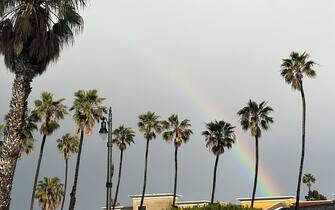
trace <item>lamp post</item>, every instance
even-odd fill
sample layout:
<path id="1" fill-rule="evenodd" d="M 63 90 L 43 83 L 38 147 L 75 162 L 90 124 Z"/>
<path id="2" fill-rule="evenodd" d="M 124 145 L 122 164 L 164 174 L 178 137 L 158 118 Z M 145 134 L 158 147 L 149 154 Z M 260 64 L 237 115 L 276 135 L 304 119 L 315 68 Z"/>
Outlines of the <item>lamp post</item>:
<path id="1" fill-rule="evenodd" d="M 106 210 L 111 210 L 112 206 L 112 179 L 114 170 L 112 160 L 112 144 L 113 146 L 112 137 L 112 111 L 111 107 L 110 107 L 107 120 L 106 117 L 103 117 L 101 124 L 101 129 L 100 127 L 99 133 L 103 138 L 104 139 L 108 138 L 107 143 L 107 148 L 108 152 L 107 155 L 107 172 L 106 191 Z"/>

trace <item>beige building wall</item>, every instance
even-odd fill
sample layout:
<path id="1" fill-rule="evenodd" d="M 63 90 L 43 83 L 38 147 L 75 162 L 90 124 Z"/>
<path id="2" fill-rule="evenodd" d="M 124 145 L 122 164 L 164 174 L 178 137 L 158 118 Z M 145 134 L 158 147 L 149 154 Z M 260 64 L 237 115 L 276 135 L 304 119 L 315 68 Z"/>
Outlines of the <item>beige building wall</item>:
<path id="1" fill-rule="evenodd" d="M 173 196 L 168 195 L 166 196 L 148 196 L 144 198 L 144 206 L 146 206 L 146 210 L 169 210 L 171 207 L 173 200 Z M 139 205 L 140 207 L 141 198 L 142 197 L 133 197 L 133 210 L 138 210 Z M 180 197 L 176 197 L 176 201 L 178 201 Z"/>

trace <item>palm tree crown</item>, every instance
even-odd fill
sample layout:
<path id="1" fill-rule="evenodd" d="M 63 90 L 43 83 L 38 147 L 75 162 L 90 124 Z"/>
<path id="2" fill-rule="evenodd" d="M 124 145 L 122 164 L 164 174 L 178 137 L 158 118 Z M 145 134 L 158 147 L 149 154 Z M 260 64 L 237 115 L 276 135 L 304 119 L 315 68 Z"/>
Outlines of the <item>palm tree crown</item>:
<path id="1" fill-rule="evenodd" d="M 39 200 L 39 204 L 43 210 L 54 210 L 59 207 L 62 197 L 63 193 L 62 191 L 63 187 L 58 177 L 44 177 L 43 181 L 39 181 L 37 186 L 36 193 L 35 197 Z"/>
<path id="2" fill-rule="evenodd" d="M 117 145 L 120 150 L 124 150 L 128 147 L 126 146 L 129 145 L 134 142 L 135 133 L 132 128 L 128 127 L 124 127 L 123 125 L 121 126 L 120 126 L 113 131 L 113 135 L 115 136 L 113 140 L 113 142 Z"/>
<path id="3" fill-rule="evenodd" d="M 310 188 L 312 184 L 314 184 L 316 180 L 316 179 L 313 175 L 309 173 L 310 174 L 304 174 L 303 181 L 304 185 L 305 184 Z"/>
<path id="4" fill-rule="evenodd" d="M 0 123 L 0 140 L 3 136 L 4 134 L 4 126 L 5 128 L 4 124 Z"/>
<path id="5" fill-rule="evenodd" d="M 73 105 L 70 109 L 70 111 L 74 110 L 75 112 L 73 116 L 73 118 L 78 127 L 78 131 L 80 130 L 84 130 L 86 134 L 90 134 L 91 133 L 96 121 L 100 121 L 100 120 L 103 116 L 104 113 L 106 113 L 106 107 L 102 106 L 102 104 L 105 99 L 98 96 L 98 94 L 97 90 L 90 90 L 86 91 L 82 90 L 78 90 L 80 91 L 75 92 L 75 99 L 73 103 Z"/>
<path id="6" fill-rule="evenodd" d="M 293 89 L 295 89 L 300 90 L 302 86 L 302 80 L 304 75 L 308 77 L 312 78 L 316 76 L 316 72 L 313 68 L 316 62 L 309 60 L 309 54 L 305 53 L 300 54 L 296 52 L 292 52 L 289 58 L 285 59 L 283 59 L 283 61 L 281 65 L 281 74 L 284 78 L 287 83 L 291 85 Z"/>
<path id="7" fill-rule="evenodd" d="M 221 120 L 221 121 L 210 122 L 206 124 L 207 131 L 203 131 L 202 135 L 204 136 L 207 143 L 206 142 L 206 147 L 210 148 L 215 155 L 219 155 L 224 153 L 225 149 L 225 148 L 230 149 L 235 142 L 236 138 L 234 131 L 235 126 L 234 128 L 231 124 Z"/>
<path id="8" fill-rule="evenodd" d="M 144 136 L 147 140 L 151 140 L 156 138 L 156 133 L 161 133 L 163 129 L 163 126 L 161 121 L 159 121 L 159 116 L 155 114 L 157 113 L 152 112 L 148 112 L 145 114 L 143 114 L 139 116 L 139 120 L 138 125 L 140 132 L 142 132 Z"/>
<path id="9" fill-rule="evenodd" d="M 190 120 L 186 119 L 185 119 L 180 122 L 179 123 L 178 115 L 174 114 L 168 118 L 168 121 L 163 121 L 163 125 L 166 130 L 163 134 L 163 138 L 167 141 L 169 142 L 174 141 L 175 146 L 180 147 L 183 142 L 186 143 L 189 139 L 191 134 L 193 134 L 192 130 L 190 129 L 191 125 Z"/>
<path id="10" fill-rule="evenodd" d="M 64 155 L 65 160 L 69 160 L 70 159 L 72 154 L 74 153 L 78 153 L 79 147 L 79 140 L 77 136 L 75 135 L 73 136 L 69 133 L 64 134 L 61 138 L 57 140 L 57 146 L 60 153 Z"/>
<path id="11" fill-rule="evenodd" d="M 77 12 L 80 6 L 85 6 L 86 0 L 41 0 L 37 1 L 25 0 L 4 0 L 0 2 L 0 54 L 4 55 L 6 66 L 17 74 L 18 69 L 16 66 L 18 59 L 30 64 L 33 75 L 40 74 L 44 71 L 49 62 L 58 58 L 61 49 L 65 44 L 72 43 L 75 34 L 81 31 L 83 24 L 82 18 Z"/>
<path id="12" fill-rule="evenodd" d="M 251 133 L 252 136 L 260 138 L 262 133 L 261 129 L 266 130 L 270 129 L 269 128 L 271 123 L 273 123 L 273 118 L 269 116 L 269 113 L 273 111 L 273 109 L 269 106 L 265 106 L 268 104 L 264 101 L 259 104 L 259 105 L 255 102 L 251 100 L 249 100 L 248 104 L 237 112 L 240 117 L 240 121 L 243 130 L 247 130 L 250 129 Z"/>
<path id="13" fill-rule="evenodd" d="M 67 113 L 66 109 L 68 108 L 62 102 L 66 99 L 61 99 L 54 101 L 53 96 L 51 93 L 47 92 L 43 92 L 41 95 L 41 100 L 35 100 L 35 108 L 33 111 L 36 116 L 42 121 L 42 123 L 40 127 L 40 133 L 44 135 L 48 135 L 52 134 L 54 130 L 56 130 L 59 126 L 58 122 L 60 119 L 64 119 L 64 117 Z"/>

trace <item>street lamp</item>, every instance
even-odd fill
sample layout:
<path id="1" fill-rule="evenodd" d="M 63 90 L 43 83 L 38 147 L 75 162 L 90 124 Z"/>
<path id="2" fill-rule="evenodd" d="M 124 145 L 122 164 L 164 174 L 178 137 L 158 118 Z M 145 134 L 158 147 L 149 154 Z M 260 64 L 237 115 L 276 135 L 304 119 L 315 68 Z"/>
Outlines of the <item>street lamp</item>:
<path id="1" fill-rule="evenodd" d="M 114 170 L 112 160 L 112 111 L 111 106 L 108 114 L 108 119 L 105 117 L 102 118 L 101 127 L 99 131 L 99 133 L 102 137 L 104 140 L 108 137 L 107 144 L 107 151 L 108 149 L 107 158 L 107 172 L 106 191 L 106 210 L 111 210 L 112 204 L 112 179 Z"/>

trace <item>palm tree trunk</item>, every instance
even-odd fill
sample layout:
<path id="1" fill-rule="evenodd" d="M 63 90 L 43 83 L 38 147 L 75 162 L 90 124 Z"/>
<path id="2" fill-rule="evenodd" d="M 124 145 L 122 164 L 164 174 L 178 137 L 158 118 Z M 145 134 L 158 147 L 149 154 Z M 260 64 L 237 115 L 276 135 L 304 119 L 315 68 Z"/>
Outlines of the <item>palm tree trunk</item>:
<path id="1" fill-rule="evenodd" d="M 24 120 L 24 116 L 27 110 L 27 100 L 29 95 L 31 91 L 31 86 L 30 86 L 33 76 L 29 74 L 29 71 L 22 65 L 18 65 L 17 69 L 23 68 L 20 72 L 16 73 L 12 89 L 12 98 L 10 104 L 10 110 L 8 114 L 9 118 L 6 124 L 4 140 L 0 153 L 0 210 L 8 210 L 10 205 L 10 193 L 12 188 L 13 178 L 14 177 L 17 159 L 19 158 L 20 150 L 22 142 L 22 132 Z"/>
<path id="2" fill-rule="evenodd" d="M 215 203 L 214 202 L 214 198 L 215 192 L 216 181 L 217 167 L 219 159 L 219 154 L 217 154 L 216 157 L 214 169 L 213 180 L 212 193 L 211 200 L 211 204 Z"/>
<path id="3" fill-rule="evenodd" d="M 68 161 L 69 160 L 65 159 L 65 179 L 64 188 L 63 195 L 63 199 L 61 207 L 61 210 L 65 209 L 64 208 L 64 205 L 66 198 L 67 182 L 68 174 Z"/>
<path id="4" fill-rule="evenodd" d="M 147 172 L 148 159 L 149 143 L 149 139 L 147 139 L 146 147 L 145 162 L 144 178 L 143 189 L 141 199 L 140 206 L 140 210 L 144 209 L 143 208 L 144 197 L 146 188 Z"/>
<path id="5" fill-rule="evenodd" d="M 35 195 L 36 187 L 38 180 L 40 168 L 43 155 L 44 151 L 45 142 L 46 138 L 46 136 L 44 133 L 42 142 L 41 144 L 39 156 L 36 170 L 35 175 L 34 181 L 32 194 L 31 197 L 30 210 L 33 210 L 34 205 L 34 201 Z"/>
<path id="6" fill-rule="evenodd" d="M 255 172 L 254 181 L 252 197 L 251 204 L 251 208 L 255 207 L 254 206 L 254 202 L 256 193 L 257 184 L 258 174 L 259 155 L 259 148 L 258 141 L 258 137 L 256 134 L 255 141 L 255 151 L 256 149 L 255 153 L 256 157 L 255 158 Z"/>
<path id="7" fill-rule="evenodd" d="M 122 168 L 123 156 L 123 149 L 121 149 L 120 158 L 119 171 L 118 175 L 118 179 L 115 195 L 113 205 L 113 210 L 115 210 L 115 208 L 117 201 L 118 196 L 119 188 L 121 177 Z"/>
<path id="8" fill-rule="evenodd" d="M 177 181 L 178 165 L 178 146 L 175 145 L 175 167 L 174 182 L 174 189 L 173 202 L 172 207 L 176 207 L 176 197 L 177 185 Z"/>
<path id="9" fill-rule="evenodd" d="M 300 91 L 301 91 L 302 104 L 303 108 L 302 113 L 302 145 L 301 156 L 299 172 L 297 189 L 296 196 L 296 201 L 295 210 L 297 210 L 299 207 L 300 196 L 300 192 L 302 177 L 304 161 L 305 151 L 305 134 L 306 116 L 306 104 L 304 91 L 302 81 L 301 83 L 301 87 Z"/>
<path id="10" fill-rule="evenodd" d="M 80 132 L 80 138 L 79 149 L 77 157 L 76 167 L 75 172 L 74 181 L 71 193 L 70 194 L 70 199 L 69 210 L 74 210 L 76 201 L 76 195 L 78 179 L 79 175 L 79 171 L 81 156 L 82 149 L 84 137 L 84 132 L 82 129 Z"/>

